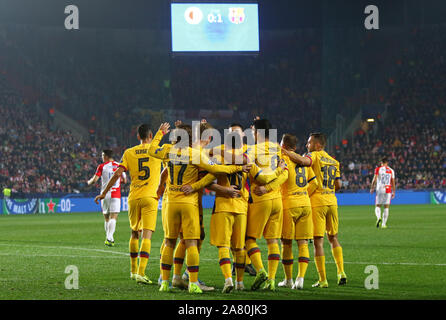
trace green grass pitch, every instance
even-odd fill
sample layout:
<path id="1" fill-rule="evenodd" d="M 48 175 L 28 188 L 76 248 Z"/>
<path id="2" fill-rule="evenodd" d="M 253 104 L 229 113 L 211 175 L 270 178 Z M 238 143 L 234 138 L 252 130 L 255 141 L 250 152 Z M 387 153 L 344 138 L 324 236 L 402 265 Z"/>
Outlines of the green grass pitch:
<path id="1" fill-rule="evenodd" d="M 216 287 L 216 291 L 198 296 L 191 296 L 187 292 L 176 290 L 171 293 L 159 293 L 157 285 L 138 285 L 129 279 L 129 262 L 128 253 L 129 225 L 126 212 L 120 214 L 115 235 L 116 248 L 104 247 L 104 226 L 102 213 L 84 213 L 13 216 L 0 216 L 0 299 L 182 299 L 244 299 L 446 299 L 446 210 L 445 206 L 426 205 L 394 206 L 390 208 L 389 229 L 376 229 L 373 206 L 340 206 L 340 233 L 339 238 L 344 250 L 345 269 L 348 276 L 348 284 L 342 287 L 336 286 L 336 268 L 327 242 L 326 247 L 327 275 L 330 284 L 328 289 L 312 288 L 311 284 L 318 278 L 313 259 L 313 251 L 310 245 L 311 260 L 306 276 L 304 290 L 296 291 L 280 288 L 277 292 L 247 291 L 222 295 L 223 278 L 218 263 L 217 249 L 209 244 L 209 232 L 206 237 L 201 256 L 199 277 L 208 284 Z M 158 226 L 152 242 L 152 248 L 147 273 L 155 283 L 159 275 L 159 250 L 162 239 L 161 221 L 158 214 Z M 79 290 L 65 290 L 65 268 L 70 265 L 76 265 L 79 271 Z M 369 265 L 377 265 L 379 272 L 379 289 L 366 290 L 364 283 L 367 276 L 364 269 Z M 263 239 L 259 241 L 264 261 L 266 257 L 266 245 Z M 283 270 L 280 263 L 276 282 L 283 280 Z M 254 278 L 246 274 L 245 285 L 249 288 Z M 209 227 L 210 211 L 205 211 L 205 225 Z M 297 262 L 293 272 L 297 273 Z M 294 255 L 298 256 L 295 246 Z"/>

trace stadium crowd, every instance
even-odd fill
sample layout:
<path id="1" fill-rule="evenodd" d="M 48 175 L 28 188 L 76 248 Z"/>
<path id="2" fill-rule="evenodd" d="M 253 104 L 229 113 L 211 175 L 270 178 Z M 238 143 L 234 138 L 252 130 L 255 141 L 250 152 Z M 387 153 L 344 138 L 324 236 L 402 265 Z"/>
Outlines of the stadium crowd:
<path id="1" fill-rule="evenodd" d="M 46 46 L 38 46 L 39 41 L 27 43 L 29 29 L 0 29 L 1 95 L 1 145 L 0 184 L 11 183 L 17 192 L 29 193 L 93 191 L 93 187 L 87 188 L 85 182 L 93 173 L 100 160 L 100 150 L 105 147 L 112 147 L 120 157 L 122 150 L 135 142 L 136 126 L 141 121 L 158 123 L 166 118 L 162 112 L 154 113 L 149 110 L 177 109 L 183 111 L 186 118 L 200 119 L 202 110 L 229 112 L 224 126 L 235 121 L 248 126 L 255 115 L 267 116 L 280 133 L 290 132 L 298 136 L 302 148 L 309 132 L 319 131 L 321 126 L 321 43 L 312 31 L 293 33 L 265 40 L 265 53 L 258 57 L 178 57 L 168 61 L 161 55 L 130 51 L 126 53 L 87 50 L 73 45 L 61 46 L 58 41 L 48 41 Z M 446 188 L 445 101 L 446 77 L 444 57 L 445 35 L 443 27 L 432 31 L 418 30 L 411 35 L 410 46 L 396 62 L 398 73 L 388 82 L 389 89 L 384 99 L 389 103 L 389 113 L 386 119 L 375 122 L 376 130 L 364 128 L 358 129 L 353 140 L 339 145 L 334 154 L 341 163 L 345 190 L 368 190 L 379 159 L 386 154 L 396 172 L 398 189 Z M 56 128 L 50 115 L 32 109 L 37 103 L 49 110 L 61 110 L 90 130 L 91 139 L 79 141 L 67 132 Z M 423 32 L 429 32 L 428 38 Z"/>
<path id="2" fill-rule="evenodd" d="M 92 143 L 79 141 L 69 132 L 55 127 L 51 119 L 24 105 L 19 96 L 2 94 L 0 98 L 0 144 L 0 185 L 11 188 L 14 194 L 43 193 L 68 193 L 79 192 L 85 186 L 86 174 L 93 174 L 101 151 Z"/>
<path id="3" fill-rule="evenodd" d="M 406 53 L 396 61 L 398 72 L 394 79 L 390 79 L 388 96 L 389 114 L 385 120 L 380 119 L 375 123 L 376 128 L 370 127 L 359 128 L 355 133 L 354 140 L 349 143 L 341 144 L 336 149 L 337 157 L 343 165 L 343 179 L 345 188 L 351 190 L 369 190 L 375 169 L 383 155 L 390 159 L 389 165 L 395 170 L 397 189 L 429 189 L 446 188 L 446 58 L 444 54 L 446 47 L 446 36 L 444 27 L 428 27 L 424 29 L 416 29 L 411 31 L 410 46 Z"/>

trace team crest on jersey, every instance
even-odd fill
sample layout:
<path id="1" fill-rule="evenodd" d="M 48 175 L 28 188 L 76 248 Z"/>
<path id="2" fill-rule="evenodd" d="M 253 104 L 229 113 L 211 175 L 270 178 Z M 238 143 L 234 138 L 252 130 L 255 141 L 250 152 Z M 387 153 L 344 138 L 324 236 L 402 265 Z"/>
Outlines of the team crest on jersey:
<path id="1" fill-rule="evenodd" d="M 229 8 L 229 21 L 235 24 L 240 24 L 244 22 L 246 17 L 245 15 L 244 8 Z"/>

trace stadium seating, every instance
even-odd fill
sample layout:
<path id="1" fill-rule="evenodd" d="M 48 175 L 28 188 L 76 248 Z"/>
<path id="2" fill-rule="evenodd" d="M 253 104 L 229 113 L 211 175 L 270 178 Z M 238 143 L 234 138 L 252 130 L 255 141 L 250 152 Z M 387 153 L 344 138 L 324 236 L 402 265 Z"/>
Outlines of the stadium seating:
<path id="1" fill-rule="evenodd" d="M 17 193 L 93 191 L 84 184 L 93 173 L 100 160 L 100 149 L 111 146 L 119 156 L 125 148 L 136 143 L 136 125 L 142 121 L 158 123 L 163 120 L 214 118 L 218 130 L 233 122 L 239 122 L 248 127 L 255 115 L 269 118 L 280 134 L 287 132 L 296 134 L 299 138 L 299 151 L 304 151 L 304 145 L 309 132 L 321 130 L 321 43 L 315 35 L 316 30 L 265 35 L 263 52 L 261 56 L 167 58 L 161 53 L 133 50 L 89 50 L 90 42 L 78 40 L 65 40 L 58 32 L 47 29 L 40 31 L 24 26 L 1 26 L 0 31 L 0 71 L 1 145 L 0 184 L 12 186 Z M 444 28 L 434 27 L 434 30 L 412 30 L 410 45 L 400 57 L 396 57 L 397 74 L 388 82 L 388 90 L 381 99 L 389 103 L 389 116 L 376 122 L 377 131 L 358 129 L 354 139 L 338 146 L 334 154 L 342 165 L 344 190 L 368 190 L 378 159 L 385 155 L 390 158 L 390 164 L 396 171 L 398 188 L 413 189 L 446 188 L 446 167 L 445 96 L 446 76 L 444 51 L 446 42 Z M 60 110 L 90 130 L 91 138 L 80 140 L 54 126 L 51 116 L 53 109 Z M 27 41 L 31 31 L 48 40 L 43 44 Z"/>

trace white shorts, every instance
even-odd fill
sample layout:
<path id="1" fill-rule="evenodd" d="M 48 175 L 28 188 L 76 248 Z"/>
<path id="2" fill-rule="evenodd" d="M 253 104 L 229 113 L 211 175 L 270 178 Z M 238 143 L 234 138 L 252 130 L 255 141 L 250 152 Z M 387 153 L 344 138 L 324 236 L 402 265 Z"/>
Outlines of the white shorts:
<path id="1" fill-rule="evenodd" d="M 375 204 L 378 205 L 390 205 L 391 201 L 391 193 L 382 193 L 378 192 L 376 193 Z"/>
<path id="2" fill-rule="evenodd" d="M 102 200 L 101 201 L 101 206 L 103 214 L 115 213 L 119 213 L 120 211 L 121 198 L 106 198 Z"/>

